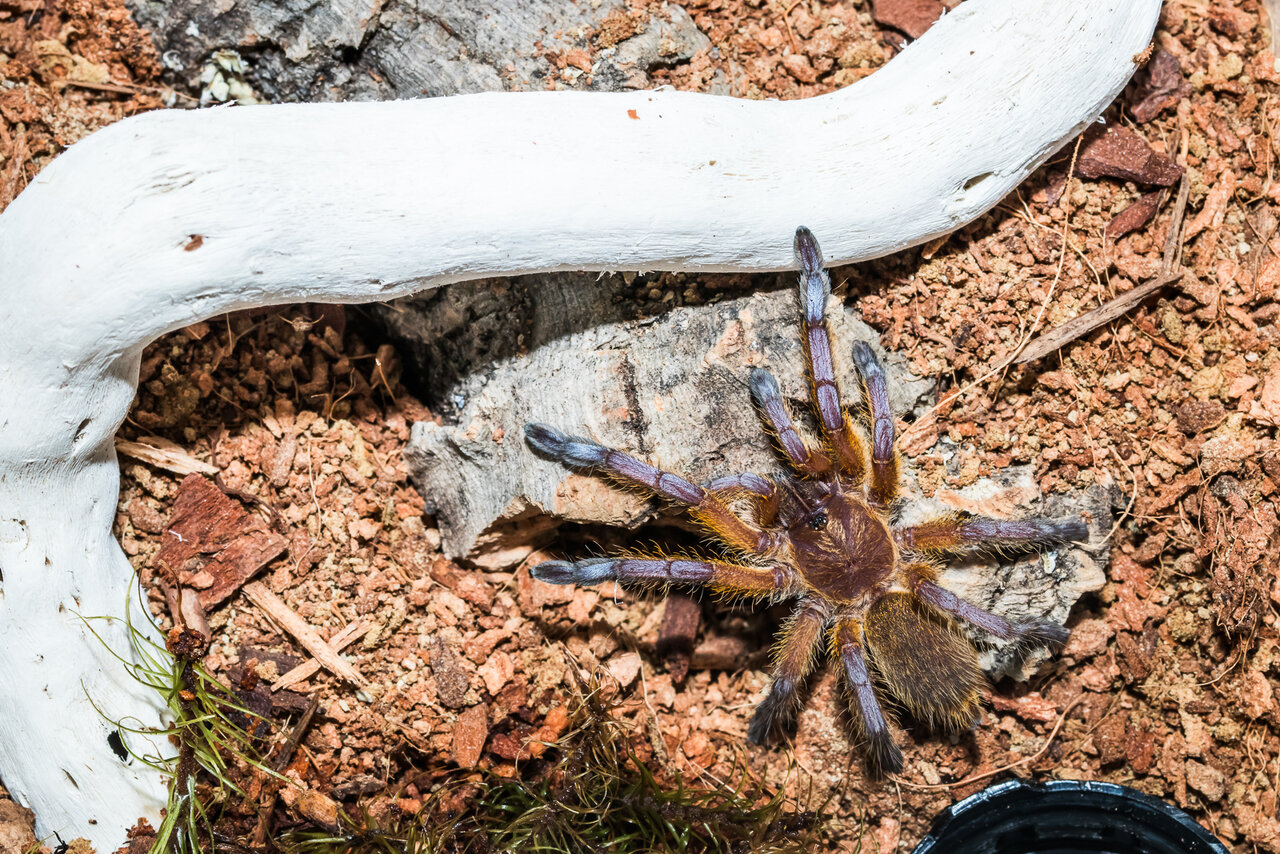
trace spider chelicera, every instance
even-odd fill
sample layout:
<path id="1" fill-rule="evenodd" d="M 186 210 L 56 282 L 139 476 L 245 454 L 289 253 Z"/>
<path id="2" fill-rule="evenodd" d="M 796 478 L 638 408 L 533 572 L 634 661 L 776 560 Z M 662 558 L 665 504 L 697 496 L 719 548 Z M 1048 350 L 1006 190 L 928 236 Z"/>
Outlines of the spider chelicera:
<path id="1" fill-rule="evenodd" d="M 887 695 L 917 719 L 955 730 L 975 725 L 984 680 L 973 647 L 954 624 L 957 619 L 993 637 L 1025 646 L 1061 646 L 1069 630 L 1039 617 L 1012 621 L 962 600 L 937 583 L 945 558 L 977 549 L 1014 547 L 1086 539 L 1088 527 L 1079 519 L 1000 520 L 953 512 L 910 525 L 896 523 L 896 508 L 902 503 L 894 418 L 889 407 L 885 371 L 867 343 L 855 342 L 851 353 L 860 377 L 861 405 L 852 414 L 843 408 L 834 375 L 831 342 L 824 315 L 831 284 L 815 237 L 803 226 L 795 235 L 803 341 L 820 442 L 806 441 L 795 424 L 775 378 L 763 368 L 752 368 L 748 383 L 751 395 L 789 470 L 780 476 L 730 475 L 701 486 L 589 439 L 567 435 L 545 424 L 526 425 L 527 440 L 535 449 L 570 467 L 598 470 L 628 486 L 639 486 L 688 508 L 695 522 L 725 547 L 723 556 L 710 558 L 638 555 L 545 562 L 532 568 L 533 577 L 555 584 L 593 585 L 608 580 L 707 585 L 721 593 L 799 602 L 777 641 L 772 684 L 748 726 L 749 740 L 761 744 L 792 722 L 799 708 L 800 686 L 815 664 L 815 653 L 825 638 L 831 655 L 842 663 L 858 720 L 876 769 L 893 774 L 902 768 L 902 755 L 890 732 L 880 698 Z"/>

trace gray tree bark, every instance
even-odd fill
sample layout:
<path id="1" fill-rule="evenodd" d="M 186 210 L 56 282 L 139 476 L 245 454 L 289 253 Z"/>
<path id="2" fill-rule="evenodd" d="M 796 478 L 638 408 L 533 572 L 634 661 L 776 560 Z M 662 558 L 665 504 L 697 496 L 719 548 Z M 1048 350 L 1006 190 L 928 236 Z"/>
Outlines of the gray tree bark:
<path id="1" fill-rule="evenodd" d="M 138 22 L 152 31 L 172 85 L 200 89 L 201 75 L 219 50 L 237 50 L 247 67 L 243 75 L 258 99 L 272 102 L 377 100 L 558 87 L 612 90 L 646 88 L 650 69 L 682 63 L 710 44 L 683 9 L 672 4 L 660 13 L 630 21 L 621 0 L 606 0 L 598 4 L 562 0 L 270 0 L 128 0 Z M 635 34 L 591 52 L 596 62 L 587 70 L 571 65 L 560 68 L 553 58 L 597 40 L 609 15 L 615 24 L 627 20 L 620 34 Z M 724 84 L 711 91 L 728 92 Z"/>

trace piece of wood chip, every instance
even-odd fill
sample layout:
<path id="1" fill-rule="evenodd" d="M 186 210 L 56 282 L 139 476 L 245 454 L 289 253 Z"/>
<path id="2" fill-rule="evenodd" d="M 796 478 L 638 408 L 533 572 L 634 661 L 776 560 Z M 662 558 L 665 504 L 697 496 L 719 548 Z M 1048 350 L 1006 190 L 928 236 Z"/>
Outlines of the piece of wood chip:
<path id="1" fill-rule="evenodd" d="M 1129 95 L 1129 110 L 1138 124 L 1147 122 L 1191 93 L 1191 88 L 1185 79 L 1178 59 L 1163 48 L 1156 51 L 1146 66 L 1134 75 L 1134 84 Z"/>
<path id="2" fill-rule="evenodd" d="M 900 31 L 914 39 L 923 35 L 944 12 L 945 8 L 939 0 L 875 0 L 873 7 L 873 16 L 877 23 Z"/>
<path id="3" fill-rule="evenodd" d="M 368 633 L 373 624 L 365 618 L 361 618 L 349 624 L 325 642 L 336 654 Z M 269 688 L 273 692 L 286 688 L 311 677 L 321 669 L 321 664 L 317 658 L 311 658 L 280 676 Z"/>
<path id="4" fill-rule="evenodd" d="M 673 590 L 668 593 L 664 608 L 663 619 L 656 646 L 657 654 L 663 658 L 673 682 L 682 683 L 688 672 L 690 659 L 701 617 L 701 604 L 685 591 Z"/>
<path id="5" fill-rule="evenodd" d="M 1157 190 L 1152 192 L 1145 194 L 1114 217 L 1106 227 L 1105 232 L 1108 238 L 1116 239 L 1134 231 L 1146 225 L 1155 216 L 1166 190 Z"/>
<path id="6" fill-rule="evenodd" d="M 269 616 L 283 630 L 289 634 L 326 669 L 361 689 L 369 686 L 369 681 L 335 651 L 320 635 L 317 630 L 305 621 L 282 600 L 261 582 L 250 582 L 243 587 L 246 596 Z"/>
<path id="7" fill-rule="evenodd" d="M 1140 135 L 1122 125 L 1109 125 L 1104 128 L 1092 128 L 1086 132 L 1077 160 L 1077 172 L 1086 178 L 1113 177 L 1146 185 L 1170 186 L 1180 178 L 1185 170 L 1167 156 L 1157 153 Z"/>
<path id="8" fill-rule="evenodd" d="M 216 475 L 220 471 L 212 465 L 196 458 L 177 444 L 158 436 L 144 436 L 135 442 L 119 438 L 115 440 L 116 451 L 120 454 L 181 475 L 199 474 Z"/>
<path id="9" fill-rule="evenodd" d="M 198 590 L 200 606 L 208 611 L 228 598 L 258 571 L 285 551 L 287 543 L 283 537 L 269 530 L 261 519 L 250 514 L 204 476 L 192 473 L 181 482 L 157 560 L 183 585 Z"/>
<path id="10" fill-rule="evenodd" d="M 460 713 L 454 725 L 452 751 L 455 762 L 462 768 L 472 768 L 477 765 L 482 754 L 484 744 L 488 736 L 488 718 L 486 706 L 482 704 L 470 708 Z"/>

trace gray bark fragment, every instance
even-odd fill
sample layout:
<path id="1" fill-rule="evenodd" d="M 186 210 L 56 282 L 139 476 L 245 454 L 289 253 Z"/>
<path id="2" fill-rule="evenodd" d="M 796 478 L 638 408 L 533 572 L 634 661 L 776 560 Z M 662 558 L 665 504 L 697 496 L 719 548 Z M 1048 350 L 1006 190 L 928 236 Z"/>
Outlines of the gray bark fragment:
<path id="1" fill-rule="evenodd" d="M 649 87 L 649 71 L 686 61 L 711 45 L 682 8 L 671 5 L 647 18 L 634 36 L 606 49 L 589 51 L 596 63 L 588 70 L 558 65 L 554 58 L 574 49 L 589 48 L 605 17 L 624 8 L 623 0 L 605 0 L 597 5 L 561 0 L 220 0 L 128 0 L 137 21 L 153 33 L 171 83 L 199 92 L 199 74 L 216 50 L 237 50 L 248 68 L 247 78 L 262 101 L 386 100 L 492 91 L 561 88 L 608 90 Z M 712 91 L 727 92 L 723 84 Z"/>
<path id="2" fill-rule="evenodd" d="M 417 423 L 406 454 L 418 486 L 435 512 L 447 554 L 490 565 L 517 563 L 558 520 L 634 526 L 653 517 L 657 506 L 646 497 L 614 487 L 600 477 L 573 472 L 532 452 L 524 442 L 523 425 L 537 420 L 618 448 L 698 482 L 741 471 L 777 472 L 779 463 L 753 409 L 746 384 L 749 365 L 762 365 L 774 372 L 797 414 L 808 412 L 795 294 L 791 288 L 701 306 L 675 308 L 658 317 L 624 321 L 624 303 L 612 300 L 620 279 L 595 282 L 595 276 L 557 275 L 486 287 L 450 288 L 437 300 L 427 297 L 425 315 L 404 307 L 387 315 L 400 334 L 429 344 L 428 365 L 497 355 L 492 366 L 458 379 L 450 396 L 463 404 L 453 426 Z M 840 305 L 833 305 L 828 315 L 836 347 L 837 379 L 850 391 L 857 388 L 849 354 L 852 341 L 864 340 L 880 351 L 877 334 Z M 926 401 L 933 384 L 909 374 L 898 356 L 887 357 L 892 407 L 901 414 Z M 506 305 L 508 296 L 519 312 L 489 314 L 488 310 Z M 432 384 L 446 381 L 438 366 Z"/>

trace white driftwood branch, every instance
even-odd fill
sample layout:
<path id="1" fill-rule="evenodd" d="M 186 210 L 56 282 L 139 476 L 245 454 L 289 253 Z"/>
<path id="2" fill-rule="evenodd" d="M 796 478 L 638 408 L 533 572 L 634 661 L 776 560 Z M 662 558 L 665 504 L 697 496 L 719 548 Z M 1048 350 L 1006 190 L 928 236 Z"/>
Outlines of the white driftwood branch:
<path id="1" fill-rule="evenodd" d="M 562 269 L 771 270 L 791 265 L 791 235 L 802 222 L 814 229 L 834 263 L 882 255 L 954 229 L 984 212 L 1105 108 L 1129 78 L 1155 27 L 1160 0 L 968 0 L 878 73 L 837 93 L 800 102 L 758 102 L 675 92 L 486 94 L 408 102 L 291 105 L 144 114 L 95 133 L 52 162 L 0 217 L 0 262 L 7 332 L 0 339 L 0 718 L 0 775 L 17 798 L 36 810 L 40 835 L 87 836 L 101 850 L 112 850 L 138 815 L 156 820 L 165 789 L 160 774 L 118 761 L 106 743 L 108 727 L 88 698 L 108 715 L 155 725 L 160 712 L 73 615 L 119 614 L 132 588 L 129 564 L 110 535 L 119 479 L 112 437 L 133 399 L 142 347 L 166 331 L 230 310 L 298 301 L 363 302 L 481 276 Z M 103 633 L 118 652 L 127 647 L 119 629 Z"/>

